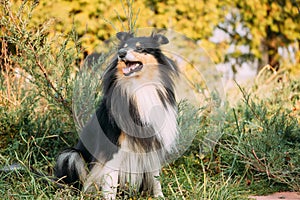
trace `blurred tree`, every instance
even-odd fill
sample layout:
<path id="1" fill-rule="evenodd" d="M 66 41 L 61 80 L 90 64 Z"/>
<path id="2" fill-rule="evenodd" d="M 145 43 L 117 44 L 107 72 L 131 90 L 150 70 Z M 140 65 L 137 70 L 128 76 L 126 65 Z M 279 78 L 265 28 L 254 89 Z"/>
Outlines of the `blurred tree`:
<path id="1" fill-rule="evenodd" d="M 53 19 L 54 23 L 54 32 L 63 33 L 67 33 L 71 31 L 74 24 L 83 45 L 87 48 L 89 52 L 95 48 L 100 42 L 114 35 L 118 31 L 125 30 L 129 30 L 131 26 L 135 23 L 136 27 L 141 28 L 147 27 L 166 28 L 171 28 L 186 35 L 188 37 L 196 40 L 201 39 L 208 39 L 212 34 L 214 28 L 225 15 L 221 8 L 222 4 L 220 0 L 203 1 L 175 0 L 167 0 L 163 1 L 155 0 L 148 1 L 148 0 L 135 1 L 127 0 L 122 1 L 118 0 L 107 1 L 103 0 L 80 0 L 76 1 L 64 0 L 59 0 L 47 1 L 41 0 L 34 12 L 33 23 L 35 26 L 46 20 Z"/>
<path id="2" fill-rule="evenodd" d="M 292 61 L 295 65 L 299 65 L 300 29 L 300 21 L 299 0 L 257 0 L 251 1 L 237 0 L 229 1 L 227 6 L 228 14 L 226 19 L 223 24 L 219 24 L 218 28 L 226 32 L 230 37 L 230 44 L 235 44 L 235 50 L 227 54 L 227 59 L 232 58 L 239 59 L 240 63 L 246 60 L 251 60 L 258 59 L 259 63 L 258 71 L 267 64 L 271 65 L 274 69 L 278 70 L 280 65 L 280 60 L 287 59 L 283 57 L 287 57 L 290 56 Z M 279 54 L 279 50 L 287 52 L 288 55 Z M 243 52 L 240 47 L 246 47 L 247 50 Z"/>
<path id="3" fill-rule="evenodd" d="M 279 67 L 281 59 L 289 57 L 292 64 L 299 67 L 300 55 L 299 51 L 300 47 L 300 25 L 299 0 L 255 0 L 251 1 L 237 0 L 209 0 L 194 1 L 184 0 L 142 0 L 138 1 L 128 0 L 114 0 L 110 1 L 102 0 L 80 0 L 76 1 L 66 0 L 56 0 L 50 1 L 40 0 L 32 18 L 32 26 L 38 26 L 42 22 L 53 19 L 54 27 L 49 34 L 58 33 L 68 33 L 74 30 L 72 26 L 76 25 L 76 30 L 82 46 L 86 54 L 93 52 L 103 41 L 115 35 L 116 32 L 129 30 L 134 26 L 140 28 L 148 27 L 165 28 L 170 28 L 198 41 L 200 45 L 206 49 L 214 62 L 219 63 L 225 62 L 232 63 L 239 66 L 243 63 L 249 61 L 258 61 L 259 69 L 267 64 L 271 65 L 275 68 Z M 225 37 L 218 34 L 214 37 L 222 37 L 226 39 L 222 40 L 214 41 L 210 38 L 216 33 L 216 30 L 222 30 Z M 17 4 L 22 0 L 14 0 L 12 4 Z M 278 51 L 287 52 L 283 57 Z"/>
<path id="4" fill-rule="evenodd" d="M 204 39 L 208 39 L 212 34 L 215 26 L 223 19 L 225 14 L 222 10 L 222 1 L 216 0 L 207 1 L 207 0 L 200 1 L 180 0 L 171 0 L 161 1 L 153 0 L 151 1 L 145 1 L 146 5 L 151 9 L 154 15 L 152 24 L 154 27 L 165 28 L 172 28 L 186 35 L 186 36 L 195 40 Z"/>

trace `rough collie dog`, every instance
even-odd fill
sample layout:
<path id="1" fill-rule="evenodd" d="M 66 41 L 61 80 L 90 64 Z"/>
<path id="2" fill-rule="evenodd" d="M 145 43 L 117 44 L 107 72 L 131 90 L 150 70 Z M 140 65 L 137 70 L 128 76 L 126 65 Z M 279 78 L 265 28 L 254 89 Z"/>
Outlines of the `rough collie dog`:
<path id="1" fill-rule="evenodd" d="M 158 180 L 160 168 L 176 150 L 176 140 L 178 135 L 177 122 L 177 111 L 174 90 L 174 80 L 178 75 L 178 69 L 174 62 L 162 53 L 160 46 L 170 42 L 166 37 L 160 34 L 153 34 L 148 37 L 135 37 L 132 33 L 120 32 L 116 35 L 120 42 L 117 53 L 112 60 L 103 76 L 102 84 L 103 98 L 95 114 L 83 129 L 78 143 L 75 147 L 63 151 L 58 157 L 55 169 L 55 175 L 63 182 L 77 186 L 82 185 L 84 191 L 101 190 L 105 199 L 116 199 L 117 189 L 133 187 L 140 191 L 146 192 L 156 197 L 163 196 L 160 181 Z"/>

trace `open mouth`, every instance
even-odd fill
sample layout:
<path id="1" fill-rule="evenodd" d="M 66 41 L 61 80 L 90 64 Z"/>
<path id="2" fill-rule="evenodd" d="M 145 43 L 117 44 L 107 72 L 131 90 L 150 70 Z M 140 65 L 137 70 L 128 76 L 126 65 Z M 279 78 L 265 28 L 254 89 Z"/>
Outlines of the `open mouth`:
<path id="1" fill-rule="evenodd" d="M 139 71 L 143 68 L 143 64 L 141 62 L 137 61 L 125 61 L 125 63 L 126 67 L 122 68 L 123 74 L 126 76 L 128 76 L 134 73 Z"/>

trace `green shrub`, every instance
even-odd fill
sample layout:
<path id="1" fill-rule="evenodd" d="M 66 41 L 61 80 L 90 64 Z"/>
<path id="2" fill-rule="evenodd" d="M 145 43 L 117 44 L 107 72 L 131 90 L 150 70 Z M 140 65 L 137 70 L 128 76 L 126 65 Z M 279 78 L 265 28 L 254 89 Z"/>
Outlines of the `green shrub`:
<path id="1" fill-rule="evenodd" d="M 222 165 L 226 166 L 228 175 L 235 175 L 242 176 L 245 180 L 249 181 L 248 184 L 256 186 L 260 184 L 260 180 L 266 180 L 267 184 L 271 186 L 281 185 L 283 187 L 288 187 L 289 189 L 299 191 L 300 187 L 300 161 L 299 156 L 300 150 L 300 137 L 299 116 L 293 115 L 291 106 L 285 108 L 287 103 L 289 105 L 293 104 L 293 98 L 286 102 L 283 95 L 279 96 L 274 95 L 271 98 L 262 100 L 251 96 L 242 90 L 243 96 L 243 102 L 229 112 L 226 122 L 225 133 L 221 140 L 218 154 L 221 155 Z M 295 84 L 299 86 L 299 81 L 293 81 L 284 89 L 291 94 L 293 93 Z"/>
<path id="2" fill-rule="evenodd" d="M 76 63 L 79 58 L 80 46 L 76 39 L 76 34 L 65 36 L 52 36 L 48 35 L 48 29 L 52 26 L 47 22 L 37 27 L 31 27 L 28 25 L 31 18 L 31 13 L 36 4 L 24 2 L 17 12 L 12 10 L 9 3 L 4 3 L 2 9 L 3 15 L 0 20 L 1 34 L 0 40 L 1 46 L 1 59 L 0 68 L 1 74 L 0 93 L 1 97 L 0 102 L 1 120 L 0 118 L 1 155 L 16 159 L 16 155 L 20 156 L 30 162 L 39 163 L 44 156 L 54 159 L 57 149 L 64 143 L 60 139 L 68 139 L 70 132 L 74 131 L 74 123 L 72 117 L 72 110 L 71 106 L 72 102 L 73 78 L 78 63 Z"/>

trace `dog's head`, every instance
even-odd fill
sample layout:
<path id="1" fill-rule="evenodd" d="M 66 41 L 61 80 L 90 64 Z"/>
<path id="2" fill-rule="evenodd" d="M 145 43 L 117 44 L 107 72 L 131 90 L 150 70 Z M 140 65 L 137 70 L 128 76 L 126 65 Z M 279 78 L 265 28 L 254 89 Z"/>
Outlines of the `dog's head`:
<path id="1" fill-rule="evenodd" d="M 154 77 L 155 76 L 153 73 L 158 70 L 159 65 L 165 65 L 161 59 L 162 53 L 161 55 L 160 47 L 161 45 L 169 43 L 169 40 L 164 36 L 160 34 L 153 34 L 148 37 L 134 37 L 133 34 L 125 32 L 117 32 L 117 37 L 120 41 L 120 43 L 117 55 L 118 55 L 118 76 L 125 78 L 133 78 L 144 77 L 146 76 L 150 78 L 152 73 Z"/>

